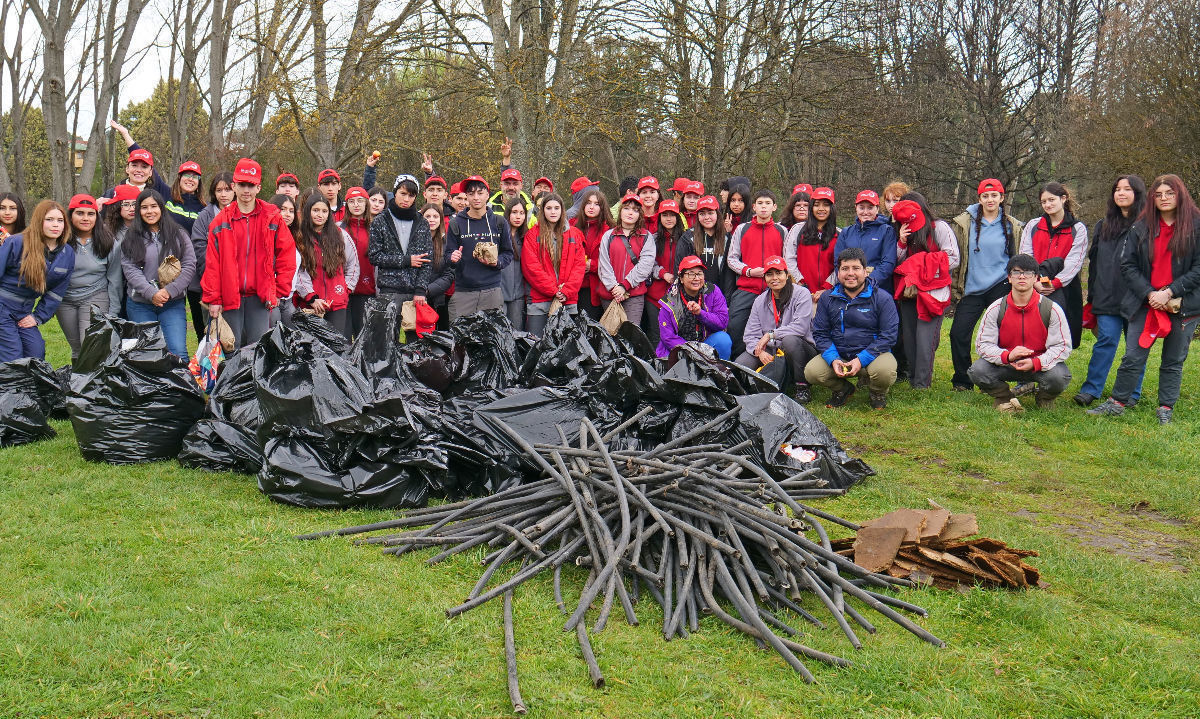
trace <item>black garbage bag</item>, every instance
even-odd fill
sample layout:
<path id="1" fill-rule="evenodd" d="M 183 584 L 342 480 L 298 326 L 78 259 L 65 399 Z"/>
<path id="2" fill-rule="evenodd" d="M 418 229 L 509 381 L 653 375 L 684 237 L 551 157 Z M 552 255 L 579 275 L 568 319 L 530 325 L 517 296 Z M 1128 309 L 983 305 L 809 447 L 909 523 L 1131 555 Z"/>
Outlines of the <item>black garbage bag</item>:
<path id="1" fill-rule="evenodd" d="M 762 393 L 738 397 L 737 402 L 740 407 L 735 437 L 737 442 L 747 437 L 752 440 L 752 455 L 775 479 L 782 479 L 809 468 L 820 467 L 819 477 L 826 480 L 831 488 L 845 489 L 876 472 L 862 460 L 849 457 L 827 426 L 806 408 L 784 394 Z"/>
<path id="2" fill-rule="evenodd" d="M 501 390 L 494 389 L 477 392 L 471 392 L 445 400 L 441 403 L 441 445 L 446 451 L 448 462 L 447 478 L 442 490 L 446 497 L 455 500 L 471 496 L 480 496 L 511 485 L 518 480 L 505 456 L 505 445 L 497 442 L 493 432 L 480 430 L 474 423 L 475 409 L 524 390 L 517 389 Z"/>
<path id="3" fill-rule="evenodd" d="M 184 437 L 204 412 L 204 397 L 188 370 L 186 361 L 168 352 L 157 323 L 136 324 L 110 316 L 103 316 L 93 321 L 84 340 L 72 374 L 68 405 L 69 414 L 82 455 L 87 460 L 123 464 L 175 458 L 179 454 Z"/>
<path id="4" fill-rule="evenodd" d="M 520 365 L 513 328 L 502 310 L 490 310 L 458 318 L 449 328 L 456 345 L 466 350 L 463 370 L 451 385 L 450 390 L 452 394 L 489 389 L 503 389 L 517 386 L 520 379 Z"/>
<path id="5" fill-rule="evenodd" d="M 57 433 L 49 424 L 40 404 L 35 397 L 15 390 L 3 389 L 0 393 L 0 447 L 17 446 L 55 437 Z"/>
<path id="6" fill-rule="evenodd" d="M 539 443 L 560 444 L 563 436 L 573 444 L 579 437 L 582 419 L 589 417 L 588 405 L 573 392 L 564 388 L 540 387 L 519 392 L 478 407 L 474 413 L 474 425 L 482 433 L 493 439 L 502 463 L 516 472 L 526 469 L 537 474 L 538 466 L 500 426 L 506 426 L 531 445 Z"/>
<path id="7" fill-rule="evenodd" d="M 293 314 L 292 324 L 294 329 L 301 330 L 314 337 L 339 355 L 345 355 L 351 349 L 351 342 L 331 324 L 323 318 L 304 312 L 298 311 Z"/>
<path id="8" fill-rule="evenodd" d="M 760 392 L 778 392 L 778 387 L 770 379 L 732 362 L 720 360 L 711 347 L 697 342 L 688 342 L 678 348 L 676 363 L 662 375 L 668 394 L 680 403 L 705 408 L 731 408 L 735 397 Z"/>
<path id="9" fill-rule="evenodd" d="M 11 392 L 28 397 L 35 401 L 43 416 L 49 417 L 65 406 L 66 389 L 63 384 L 61 370 L 56 371 L 45 361 L 32 358 L 24 358 L 0 364 L 0 392 Z M 66 365 L 65 369 L 69 378 L 70 367 Z"/>
<path id="10" fill-rule="evenodd" d="M 595 350 L 585 324 L 578 322 L 564 311 L 549 318 L 541 338 L 527 351 L 520 371 L 522 383 L 530 387 L 543 386 L 565 386 L 584 379 L 592 368 L 601 363 L 600 354 Z M 602 334 L 607 338 L 607 333 L 601 328 Z"/>
<path id="11" fill-rule="evenodd" d="M 55 396 L 56 402 L 49 415 L 50 418 L 58 420 L 65 420 L 69 419 L 67 403 L 67 397 L 70 387 L 70 380 L 72 372 L 72 365 L 66 364 L 54 371 L 58 381 L 60 390 Z"/>
<path id="12" fill-rule="evenodd" d="M 230 355 L 222 365 L 216 382 L 208 398 L 207 411 L 207 418 L 222 420 L 253 432 L 257 431 L 262 419 L 257 396 L 257 385 L 254 374 L 254 361 L 257 344 L 253 344 L 246 347 L 240 348 Z"/>
<path id="13" fill-rule="evenodd" d="M 367 302 L 362 328 L 356 337 L 348 356 L 349 361 L 367 378 L 373 380 L 384 378 L 412 378 L 398 354 L 400 346 L 398 340 L 402 325 L 401 308 L 398 303 L 380 298 L 373 298 Z"/>
<path id="14" fill-rule="evenodd" d="M 467 361 L 465 347 L 457 344 L 453 335 L 448 331 L 435 331 L 416 341 L 409 343 L 397 351 L 406 372 L 427 387 L 443 394 L 448 393 L 453 383 L 461 377 Z"/>
<path id="15" fill-rule="evenodd" d="M 254 430 L 225 421 L 213 419 L 201 419 L 185 437 L 178 461 L 183 466 L 215 471 L 228 471 L 246 474 L 257 474 L 263 466 L 263 455 L 257 435 Z"/>

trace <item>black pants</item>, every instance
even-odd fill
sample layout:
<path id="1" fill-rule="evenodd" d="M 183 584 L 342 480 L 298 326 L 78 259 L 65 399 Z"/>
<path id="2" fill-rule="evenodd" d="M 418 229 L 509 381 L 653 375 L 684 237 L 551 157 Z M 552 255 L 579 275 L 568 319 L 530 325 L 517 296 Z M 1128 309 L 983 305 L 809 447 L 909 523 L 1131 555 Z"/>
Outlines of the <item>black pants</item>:
<path id="1" fill-rule="evenodd" d="M 187 301 L 190 308 L 193 325 L 196 335 L 198 339 L 203 337 L 207 328 L 208 315 L 201 307 L 202 291 L 193 291 L 189 289 L 186 291 Z"/>
<path id="2" fill-rule="evenodd" d="M 1078 348 L 1081 342 L 1082 330 L 1082 320 L 1083 296 L 1080 278 L 1076 277 L 1072 282 L 1052 293 L 1049 297 L 1062 308 L 1067 319 L 1072 341 L 1072 348 Z"/>
<path id="3" fill-rule="evenodd" d="M 579 312 L 585 315 L 595 321 L 599 321 L 602 314 L 602 308 L 601 304 L 593 304 L 590 289 L 585 287 L 580 290 L 578 298 L 578 304 Z"/>
<path id="4" fill-rule="evenodd" d="M 953 385 L 972 388 L 973 384 L 968 374 L 972 361 L 972 353 L 975 331 L 979 320 L 989 305 L 1009 292 L 1010 286 L 1007 280 L 1003 280 L 984 292 L 964 296 L 957 304 L 949 335 L 951 352 L 954 370 L 952 381 Z"/>
<path id="5" fill-rule="evenodd" d="M 748 319 L 758 295 L 748 291 L 736 289 L 729 298 L 728 306 L 729 314 L 729 323 L 727 331 L 730 335 L 733 342 L 731 356 L 736 357 L 747 351 L 744 335 Z"/>
<path id="6" fill-rule="evenodd" d="M 368 301 L 374 297 L 374 295 L 358 294 L 351 294 L 349 301 L 350 318 L 352 335 L 356 338 L 361 331 L 365 321 L 366 309 Z"/>
<path id="7" fill-rule="evenodd" d="M 788 371 L 785 375 L 784 381 L 780 384 L 780 390 L 785 392 L 789 389 L 788 385 L 798 385 L 807 386 L 808 382 L 805 377 L 805 368 L 809 361 L 819 355 L 813 343 L 801 337 L 795 336 L 788 336 L 780 339 L 779 344 L 784 353 L 784 359 L 788 364 Z M 760 360 L 749 352 L 753 347 L 748 348 L 735 358 L 735 362 L 752 370 L 757 370 L 761 365 Z"/>

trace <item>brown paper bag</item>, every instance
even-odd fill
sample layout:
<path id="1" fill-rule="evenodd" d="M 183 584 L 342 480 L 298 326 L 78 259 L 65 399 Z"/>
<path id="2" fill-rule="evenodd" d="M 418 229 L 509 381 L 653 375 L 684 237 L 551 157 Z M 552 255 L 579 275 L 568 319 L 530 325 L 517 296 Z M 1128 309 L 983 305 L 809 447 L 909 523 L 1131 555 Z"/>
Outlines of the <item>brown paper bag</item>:
<path id="1" fill-rule="evenodd" d="M 232 352 L 235 348 L 236 342 L 232 329 L 222 314 L 213 323 L 211 331 L 210 340 L 214 336 L 219 341 L 226 353 Z"/>
<path id="2" fill-rule="evenodd" d="M 178 278 L 182 270 L 181 261 L 173 255 L 169 255 L 162 260 L 157 270 L 158 284 L 160 289 L 165 287 Z"/>
<path id="3" fill-rule="evenodd" d="M 600 319 L 600 323 L 610 335 L 615 336 L 623 323 L 627 321 L 627 316 L 622 303 L 616 301 L 612 301 Z"/>
<path id="4" fill-rule="evenodd" d="M 415 301 L 409 300 L 402 303 L 401 312 L 402 326 L 402 330 L 406 331 L 412 331 L 416 329 L 416 320 Z"/>
<path id="5" fill-rule="evenodd" d="M 476 259 L 486 264 L 496 264 L 498 260 L 498 246 L 493 242 L 480 242 L 475 245 L 472 255 Z"/>

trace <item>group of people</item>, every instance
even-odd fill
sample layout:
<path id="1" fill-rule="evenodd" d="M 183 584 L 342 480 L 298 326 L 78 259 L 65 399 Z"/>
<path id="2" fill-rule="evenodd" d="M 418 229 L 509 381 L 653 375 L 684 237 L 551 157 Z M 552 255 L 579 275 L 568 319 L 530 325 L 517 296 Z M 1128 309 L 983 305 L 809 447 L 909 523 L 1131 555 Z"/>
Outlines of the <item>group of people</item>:
<path id="1" fill-rule="evenodd" d="M 1138 402 L 1150 345 L 1163 338 L 1157 418 L 1170 422 L 1190 341 L 1200 315 L 1200 213 L 1180 178 L 1163 174 L 1148 187 L 1139 177 L 1124 174 L 1114 182 L 1104 218 L 1089 233 L 1066 186 L 1051 181 L 1040 192 L 1041 215 L 1025 224 L 1007 214 L 1003 183 L 991 178 L 978 183 L 978 201 L 950 220 L 937 217 L 924 196 L 900 181 L 856 193 L 853 222 L 839 228 L 834 190 L 797 183 L 783 205 L 769 188 L 752 191 L 747 177 L 730 177 L 711 195 L 702 182 L 679 177 L 665 191 L 656 176 L 623 179 L 614 204 L 588 176 L 576 178 L 564 197 L 549 177 L 535 179 L 529 194 L 505 141 L 498 189 L 478 174 L 449 184 L 424 156 L 423 178 L 401 173 L 387 188 L 377 185 L 378 152 L 367 158 L 362 184 L 346 188 L 337 169 L 322 169 L 306 192 L 295 173 L 279 174 L 271 200 L 262 200 L 263 169 L 249 157 L 208 178 L 206 193 L 199 164 L 183 162 L 169 186 L 155 168 L 153 156 L 114 122 L 129 149 L 125 180 L 98 198 L 76 194 L 65 207 L 50 199 L 36 204 L 27 222 L 21 197 L 0 193 L 0 361 L 45 354 L 38 326 L 57 316 L 75 359 L 94 310 L 160 323 L 169 351 L 186 357 L 188 314 L 198 337 L 222 316 L 240 346 L 255 342 L 276 322 L 288 323 L 296 311 L 314 314 L 351 339 L 361 330 L 369 299 L 430 306 L 442 327 L 461 316 L 492 309 L 504 311 L 514 327 L 540 336 L 550 315 L 559 311 L 598 318 L 615 302 L 649 337 L 659 356 L 671 362 L 683 343 L 704 342 L 717 356 L 769 374 L 801 402 L 811 402 L 813 385 L 830 389 L 827 407 L 843 406 L 865 384 L 871 408 L 885 408 L 890 387 L 900 378 L 918 390 L 931 387 L 944 314 L 955 305 L 949 336 L 955 389 L 986 391 L 1000 412 L 1021 412 L 1020 395 L 1034 393 L 1038 407 L 1049 407 L 1071 382 L 1065 361 L 1087 327 L 1096 334 L 1087 377 L 1073 401 L 1087 407 L 1100 400 L 1122 335 L 1127 345 L 1110 397 L 1089 412 L 1116 416 Z M 1089 267 L 1085 305 L 1082 270 Z"/>

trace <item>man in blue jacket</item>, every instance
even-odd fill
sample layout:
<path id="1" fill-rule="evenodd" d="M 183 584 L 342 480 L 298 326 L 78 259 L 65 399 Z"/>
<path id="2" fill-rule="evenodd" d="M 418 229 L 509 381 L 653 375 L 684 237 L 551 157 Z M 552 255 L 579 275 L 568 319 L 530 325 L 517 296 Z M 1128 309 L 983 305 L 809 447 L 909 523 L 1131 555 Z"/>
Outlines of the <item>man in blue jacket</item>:
<path id="1" fill-rule="evenodd" d="M 878 410 L 886 407 L 888 390 L 896 382 L 897 364 L 891 350 L 897 338 L 899 326 L 898 312 L 889 293 L 882 291 L 868 279 L 866 254 L 859 248 L 853 247 L 840 252 L 837 257 L 837 285 L 819 298 L 814 318 L 813 331 L 814 343 L 819 354 L 806 365 L 804 374 L 810 384 L 820 384 L 833 390 L 826 407 L 842 407 L 857 389 L 851 379 L 865 376 L 869 389 L 871 407 Z"/>
<path id="2" fill-rule="evenodd" d="M 857 221 L 840 231 L 835 246 L 834 257 L 840 257 L 842 252 L 849 248 L 861 248 L 865 254 L 865 261 L 870 281 L 890 294 L 892 287 L 892 275 L 896 265 L 897 241 L 896 231 L 890 223 L 879 215 L 879 194 L 869 189 L 858 193 L 855 203 Z"/>

